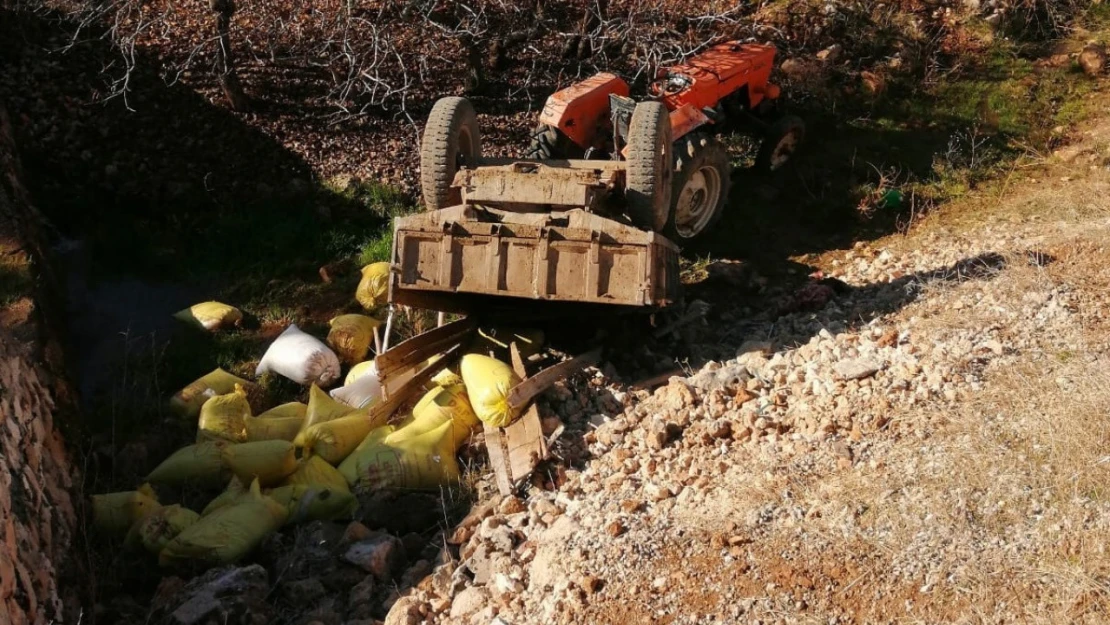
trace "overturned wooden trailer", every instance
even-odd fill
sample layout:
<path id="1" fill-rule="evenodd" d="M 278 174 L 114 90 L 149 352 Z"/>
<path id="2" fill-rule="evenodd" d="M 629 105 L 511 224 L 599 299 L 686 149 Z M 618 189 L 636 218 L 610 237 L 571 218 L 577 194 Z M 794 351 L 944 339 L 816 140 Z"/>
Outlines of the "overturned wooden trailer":
<path id="1" fill-rule="evenodd" d="M 572 305 L 580 313 L 583 305 L 637 309 L 663 309 L 674 303 L 680 295 L 677 246 L 657 233 L 641 230 L 599 211 L 604 197 L 622 180 L 621 162 L 585 161 L 542 162 L 485 160 L 479 168 L 461 170 L 454 180 L 462 201 L 456 206 L 397 218 L 394 229 L 393 272 L 390 284 L 392 302 L 422 308 L 462 313 L 513 308 L 521 314 L 555 315 Z"/>
<path id="2" fill-rule="evenodd" d="M 585 319 L 596 313 L 651 312 L 667 309 L 680 300 L 679 248 L 660 233 L 633 226 L 626 206 L 636 192 L 641 204 L 669 206 L 670 144 L 667 132 L 639 138 L 649 149 L 626 160 L 494 159 L 478 157 L 476 126 L 469 119 L 430 120 L 422 152 L 424 183 L 439 187 L 437 198 L 453 200 L 438 209 L 395 219 L 389 291 L 389 303 L 466 316 L 462 319 L 411 339 L 379 356 L 379 369 L 385 385 L 385 397 L 378 409 L 390 412 L 441 368 L 454 363 L 480 323 L 503 321 L 526 325 L 545 318 Z M 511 345 L 512 366 L 523 381 L 510 392 L 510 403 L 524 415 L 506 428 L 486 427 L 485 439 L 500 491 L 508 492 L 548 455 L 534 398 L 558 379 L 600 361 L 600 350 L 593 350 L 529 375 L 516 345 Z M 647 196 L 627 183 L 633 173 L 643 178 L 646 173 L 659 176 L 658 196 Z M 394 377 L 399 388 L 391 388 L 391 375 L 417 366 L 438 353 L 444 357 L 402 384 L 408 376 Z"/>

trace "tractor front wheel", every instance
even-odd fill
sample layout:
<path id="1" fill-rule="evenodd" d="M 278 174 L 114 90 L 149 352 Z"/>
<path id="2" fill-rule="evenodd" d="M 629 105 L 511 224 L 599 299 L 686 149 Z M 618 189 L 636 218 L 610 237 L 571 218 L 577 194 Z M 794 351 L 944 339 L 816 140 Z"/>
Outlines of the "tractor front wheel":
<path id="1" fill-rule="evenodd" d="M 766 133 L 757 156 L 755 165 L 758 170 L 765 172 L 772 172 L 782 169 L 792 158 L 805 137 L 805 124 L 801 118 L 791 115 L 786 115 L 771 124 Z"/>
<path id="2" fill-rule="evenodd" d="M 670 214 L 662 233 L 677 244 L 681 245 L 690 242 L 707 231 L 720 220 L 728 197 L 731 167 L 726 149 L 717 139 L 701 133 L 693 133 L 678 140 L 675 145 L 673 192 Z"/>
<path id="3" fill-rule="evenodd" d="M 672 135 L 668 110 L 662 102 L 649 101 L 638 103 L 633 112 L 629 126 L 627 145 L 626 200 L 629 216 L 635 226 L 646 230 L 661 231 L 667 222 L 670 210 L 673 166 L 672 161 Z"/>
<path id="4" fill-rule="evenodd" d="M 481 140 L 475 111 L 468 99 L 460 97 L 443 97 L 436 102 L 426 123 L 421 146 L 421 183 L 423 196 L 428 210 L 441 209 L 461 201 L 458 192 L 451 185 L 460 166 L 473 165 L 481 155 Z"/>

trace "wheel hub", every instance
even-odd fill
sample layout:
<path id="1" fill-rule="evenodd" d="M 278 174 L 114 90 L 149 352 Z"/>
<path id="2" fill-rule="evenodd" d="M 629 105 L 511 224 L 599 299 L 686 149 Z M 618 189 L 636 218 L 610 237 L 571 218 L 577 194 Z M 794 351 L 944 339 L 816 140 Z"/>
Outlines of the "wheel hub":
<path id="1" fill-rule="evenodd" d="M 720 200 L 722 185 L 721 176 L 715 167 L 705 166 L 693 172 L 680 191 L 675 210 L 675 228 L 679 235 L 685 238 L 691 238 L 698 235 L 709 223 Z"/>

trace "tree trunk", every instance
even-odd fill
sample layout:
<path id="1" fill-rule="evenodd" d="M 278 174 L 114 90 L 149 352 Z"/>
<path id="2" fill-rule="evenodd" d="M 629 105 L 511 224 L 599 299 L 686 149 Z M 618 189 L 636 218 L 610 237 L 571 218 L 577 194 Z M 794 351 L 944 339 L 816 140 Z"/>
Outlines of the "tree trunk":
<path id="1" fill-rule="evenodd" d="M 479 94 L 486 88 L 486 81 L 483 64 L 483 56 L 481 47 L 481 43 L 471 36 L 465 35 L 459 38 L 466 52 L 468 67 L 468 74 L 465 86 L 465 90 L 467 94 Z"/>
<path id="2" fill-rule="evenodd" d="M 237 111 L 247 111 L 250 107 L 250 100 L 243 89 L 236 71 L 230 37 L 230 28 L 232 17 L 236 9 L 235 0 L 210 0 L 210 7 L 216 14 L 216 22 L 218 38 L 218 45 L 216 61 L 216 69 L 221 87 L 231 109 Z"/>

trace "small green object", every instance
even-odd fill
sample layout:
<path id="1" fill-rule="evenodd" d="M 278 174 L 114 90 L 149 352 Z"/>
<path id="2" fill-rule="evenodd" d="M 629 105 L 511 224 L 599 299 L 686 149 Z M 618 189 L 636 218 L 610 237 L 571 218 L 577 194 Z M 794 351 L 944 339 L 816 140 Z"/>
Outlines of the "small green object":
<path id="1" fill-rule="evenodd" d="M 901 206 L 903 198 L 901 191 L 897 189 L 890 189 L 883 194 L 880 202 L 881 208 L 892 208 L 896 209 Z"/>

